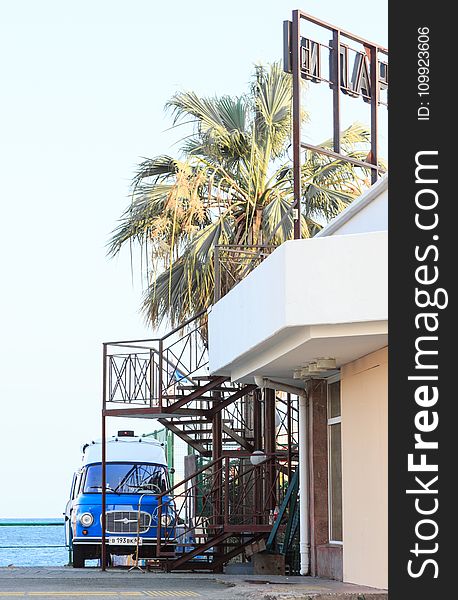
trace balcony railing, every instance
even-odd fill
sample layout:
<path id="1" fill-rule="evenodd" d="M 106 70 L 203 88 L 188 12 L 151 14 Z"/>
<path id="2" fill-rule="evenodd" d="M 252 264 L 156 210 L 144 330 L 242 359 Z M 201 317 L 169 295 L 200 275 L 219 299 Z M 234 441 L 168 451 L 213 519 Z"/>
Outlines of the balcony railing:
<path id="1" fill-rule="evenodd" d="M 215 303 L 226 294 L 264 260 L 268 256 L 273 252 L 276 246 L 264 245 L 215 245 L 214 262 L 215 277 L 214 298 Z"/>
<path id="2" fill-rule="evenodd" d="M 162 337 L 144 340 L 110 342 L 104 344 L 104 407 L 112 403 L 145 407 L 165 407 L 173 403 L 177 390 L 177 386 L 196 383 L 193 378 L 207 374 L 208 355 L 204 340 L 204 330 L 206 326 L 206 310 L 191 319 Z"/>

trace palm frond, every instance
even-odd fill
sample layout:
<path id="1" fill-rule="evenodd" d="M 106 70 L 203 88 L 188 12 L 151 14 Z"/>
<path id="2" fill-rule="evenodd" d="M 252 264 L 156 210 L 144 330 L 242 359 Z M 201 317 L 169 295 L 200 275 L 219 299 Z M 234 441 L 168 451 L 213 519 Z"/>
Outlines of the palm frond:
<path id="1" fill-rule="evenodd" d="M 214 283 L 214 247 L 219 244 L 256 244 L 262 242 L 277 245 L 293 237 L 292 205 L 294 196 L 292 166 L 286 155 L 290 143 L 292 87 L 291 76 L 283 72 L 279 63 L 256 67 L 249 93 L 240 96 L 200 97 L 194 92 L 176 93 L 166 105 L 172 114 L 173 127 L 191 123 L 192 132 L 180 141 L 180 159 L 165 155 L 142 159 L 132 181 L 131 201 L 108 241 L 108 254 L 115 255 L 126 245 L 138 244 L 148 255 L 148 286 L 144 294 L 142 309 L 147 320 L 155 326 L 166 318 L 175 326 L 212 304 Z M 323 223 L 334 217 L 368 186 L 369 172 L 345 160 L 306 150 L 302 168 L 301 228 L 303 237 L 311 237 L 319 231 Z M 365 161 L 369 150 L 369 131 L 361 123 L 354 123 L 340 134 L 342 151 L 349 157 Z M 332 150 L 332 140 L 325 140 L 320 146 Z M 304 123 L 309 115 L 304 111 L 302 116 Z"/>

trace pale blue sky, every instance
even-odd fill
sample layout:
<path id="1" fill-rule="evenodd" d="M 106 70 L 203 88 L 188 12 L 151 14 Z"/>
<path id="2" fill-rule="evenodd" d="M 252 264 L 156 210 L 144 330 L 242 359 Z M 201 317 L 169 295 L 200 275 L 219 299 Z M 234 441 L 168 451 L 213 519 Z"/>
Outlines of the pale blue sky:
<path id="1" fill-rule="evenodd" d="M 176 133 L 165 131 L 170 124 L 163 111 L 164 103 L 178 90 L 191 89 L 200 94 L 239 94 L 246 90 L 254 62 L 270 62 L 282 57 L 282 23 L 295 7 L 387 46 L 387 0 L 369 4 L 363 0 L 290 2 L 286 0 L 234 0 L 229 3 L 202 0 L 191 3 L 180 0 L 168 3 L 151 0 L 1 0 L 0 5 L 0 99 L 1 297 L 0 393 L 1 401 L 0 468 L 0 517 L 54 517 L 62 514 L 73 469 L 78 465 L 82 442 L 100 436 L 101 341 L 151 335 L 138 312 L 141 290 L 138 277 L 132 287 L 128 253 L 113 261 L 106 260 L 104 247 L 110 231 L 126 204 L 130 179 L 138 158 L 172 151 Z M 310 102 L 313 132 L 318 133 L 319 102 Z M 137 432 L 150 431 L 149 421 L 136 421 Z M 122 424 L 111 420 L 112 431 Z"/>

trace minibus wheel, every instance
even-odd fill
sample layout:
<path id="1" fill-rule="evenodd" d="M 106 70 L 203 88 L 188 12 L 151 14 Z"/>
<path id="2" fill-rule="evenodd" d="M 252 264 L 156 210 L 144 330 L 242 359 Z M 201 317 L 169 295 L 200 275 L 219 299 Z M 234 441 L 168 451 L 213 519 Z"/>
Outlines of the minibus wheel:
<path id="1" fill-rule="evenodd" d="M 85 566 L 85 549 L 82 547 L 77 545 L 73 545 L 73 549 L 72 564 L 73 568 L 84 568 Z"/>

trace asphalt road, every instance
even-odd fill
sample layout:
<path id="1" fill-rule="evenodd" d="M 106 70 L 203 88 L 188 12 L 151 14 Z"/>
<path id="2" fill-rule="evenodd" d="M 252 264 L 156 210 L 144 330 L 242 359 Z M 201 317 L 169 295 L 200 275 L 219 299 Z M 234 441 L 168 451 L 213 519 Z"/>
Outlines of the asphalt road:
<path id="1" fill-rule="evenodd" d="M 107 600 L 161 598 L 173 600 L 185 599 L 204 600 L 302 600 L 316 597 L 316 600 L 387 600 L 387 590 L 381 590 L 310 577 L 238 575 L 220 575 L 189 573 L 172 573 L 128 571 L 117 569 L 101 572 L 98 568 L 74 569 L 67 567 L 34 568 L 30 567 L 2 567 L 0 571 L 0 600 L 18 598 L 42 600 L 77 600 L 82 599 Z"/>
<path id="2" fill-rule="evenodd" d="M 234 596 L 230 587 L 201 575 L 197 578 L 175 575 L 166 575 L 153 573 L 129 572 L 123 571 L 102 573 L 98 570 L 67 570 L 23 568 L 9 569 L 0 569 L 0 599 L 26 598 L 72 600 L 93 598 L 99 600 L 152 598 L 176 600 L 182 599 L 197 600 L 217 599 L 222 600 L 232 600 Z"/>

